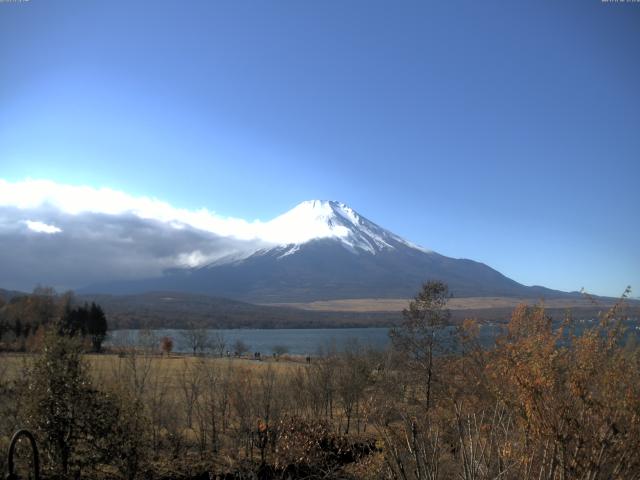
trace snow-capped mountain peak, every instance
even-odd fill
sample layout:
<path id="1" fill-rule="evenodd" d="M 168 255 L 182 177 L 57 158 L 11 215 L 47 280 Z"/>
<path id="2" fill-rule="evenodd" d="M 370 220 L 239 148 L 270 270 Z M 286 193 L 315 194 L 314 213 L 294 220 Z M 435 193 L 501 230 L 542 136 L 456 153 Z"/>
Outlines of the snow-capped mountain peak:
<path id="1" fill-rule="evenodd" d="M 344 203 L 334 201 L 318 200 L 311 200 L 302 202 L 287 212 L 264 224 L 264 229 L 261 236 L 263 240 L 280 245 L 290 246 L 283 256 L 294 253 L 298 250 L 300 245 L 313 240 L 326 239 L 333 239 L 337 240 L 350 249 L 368 252 L 373 254 L 386 249 L 394 249 L 401 245 L 406 247 L 422 249 L 404 240 L 363 217 Z"/>
<path id="2" fill-rule="evenodd" d="M 349 226 L 357 222 L 357 218 L 351 209 L 336 202 L 312 200 L 300 203 L 292 209 L 270 221 L 265 226 L 265 234 L 279 244 L 300 244 L 314 239 L 327 238 L 346 238 L 350 232 Z M 348 226 L 345 221 L 341 221 L 345 216 L 338 214 L 344 209 L 345 215 L 347 210 L 352 214 Z"/>
<path id="3" fill-rule="evenodd" d="M 186 291 L 246 300 L 259 303 L 300 302 L 334 299 L 377 298 L 408 298 L 427 279 L 439 279 L 447 283 L 457 296 L 528 296 L 549 293 L 557 295 L 562 293 L 523 286 L 485 265 L 471 260 L 450 258 L 418 247 L 370 221 L 343 203 L 317 200 L 303 202 L 287 212 L 267 222 L 256 221 L 243 224 L 252 235 L 248 248 L 232 252 L 209 263 L 164 271 L 163 276 L 99 287 L 93 287 L 93 291 L 130 293 L 134 291 Z M 195 263 L 202 261 L 195 255 Z"/>

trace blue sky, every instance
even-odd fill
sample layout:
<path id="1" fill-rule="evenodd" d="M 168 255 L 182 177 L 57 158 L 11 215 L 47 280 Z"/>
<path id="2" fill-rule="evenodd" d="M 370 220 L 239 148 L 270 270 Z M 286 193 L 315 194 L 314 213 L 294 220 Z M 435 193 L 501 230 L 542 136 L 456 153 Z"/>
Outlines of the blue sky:
<path id="1" fill-rule="evenodd" d="M 603 3 L 598 0 L 506 2 L 502 1 L 393 2 L 285 1 L 273 2 L 34 0 L 0 4 L 0 178 L 14 182 L 29 177 L 80 185 L 106 186 L 132 194 L 156 197 L 182 208 L 206 207 L 222 215 L 267 220 L 308 199 L 333 199 L 345 202 L 370 219 L 412 241 L 447 255 L 481 260 L 520 282 L 567 290 L 588 289 L 598 294 L 617 295 L 630 283 L 640 296 L 640 61 L 640 3 Z"/>

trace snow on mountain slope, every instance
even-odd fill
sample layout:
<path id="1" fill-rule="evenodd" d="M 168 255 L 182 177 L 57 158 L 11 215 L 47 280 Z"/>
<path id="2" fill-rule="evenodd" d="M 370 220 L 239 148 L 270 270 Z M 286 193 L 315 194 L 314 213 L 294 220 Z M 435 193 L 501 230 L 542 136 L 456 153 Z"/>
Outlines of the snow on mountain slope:
<path id="1" fill-rule="evenodd" d="M 417 247 L 363 217 L 346 205 L 338 202 L 316 200 L 303 202 L 284 214 L 268 222 L 254 222 L 255 234 L 252 238 L 259 241 L 251 247 L 219 259 L 212 263 L 167 271 L 160 277 L 88 287 L 84 293 L 128 293 L 155 291 L 176 291 L 212 295 L 261 303 L 295 302 L 333 299 L 362 298 L 408 298 L 417 292 L 424 281 L 436 279 L 448 283 L 451 293 L 458 297 L 487 296 L 551 297 L 566 294 L 545 289 L 524 286 L 486 265 L 472 260 L 451 258 Z"/>
<path id="2" fill-rule="evenodd" d="M 360 251 L 374 254 L 383 250 L 392 250 L 402 246 L 426 251 L 386 230 L 358 214 L 356 211 L 343 203 L 332 201 L 310 200 L 301 203 L 289 211 L 264 224 L 259 235 L 261 240 L 281 246 L 291 246 L 282 256 L 293 254 L 299 250 L 299 246 L 312 240 L 329 239 L 334 239 L 355 252 Z"/>

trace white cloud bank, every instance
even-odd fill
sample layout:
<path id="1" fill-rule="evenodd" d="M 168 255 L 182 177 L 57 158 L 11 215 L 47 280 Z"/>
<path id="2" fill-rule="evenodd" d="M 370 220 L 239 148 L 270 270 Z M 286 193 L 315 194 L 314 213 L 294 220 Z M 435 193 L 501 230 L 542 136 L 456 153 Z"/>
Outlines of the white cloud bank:
<path id="1" fill-rule="evenodd" d="M 116 280 L 154 277 L 168 269 L 203 266 L 226 257 L 240 258 L 267 246 L 303 243 L 312 239 L 333 237 L 342 239 L 347 245 L 352 239 L 350 230 L 343 221 L 355 225 L 360 221 L 355 212 L 345 205 L 319 201 L 304 202 L 269 222 L 254 221 L 222 216 L 205 208 L 194 210 L 175 207 L 159 199 L 132 195 L 114 189 L 61 184 L 48 180 L 28 180 L 13 182 L 0 180 L 0 288 L 31 289 L 36 282 L 63 288 L 73 288 Z"/>
<path id="2" fill-rule="evenodd" d="M 46 207 L 51 207 L 62 212 L 72 215 L 87 213 L 111 215 L 115 216 L 129 214 L 145 220 L 154 220 L 170 224 L 177 228 L 188 226 L 218 235 L 229 236 L 243 240 L 252 240 L 261 238 L 265 223 L 257 221 L 251 222 L 236 218 L 219 216 L 205 208 L 194 210 L 183 209 L 174 207 L 168 203 L 157 199 L 145 197 L 136 197 L 123 192 L 107 188 L 97 188 L 56 183 L 48 180 L 26 180 L 12 183 L 0 178 L 0 207 L 12 207 L 26 211 Z"/>
<path id="3" fill-rule="evenodd" d="M 249 241 L 259 241 L 267 244 L 280 245 L 305 242 L 311 239 L 333 237 L 346 238 L 349 234 L 349 229 L 337 225 L 331 225 L 330 218 L 335 214 L 327 202 L 315 201 L 303 202 L 284 214 L 268 222 L 256 220 L 250 222 L 243 219 L 222 216 L 205 208 L 191 210 L 175 207 L 166 202 L 153 198 L 133 196 L 123 192 L 107 188 L 98 188 L 60 184 L 47 180 L 27 180 L 13 183 L 0 179 L 0 207 L 11 207 L 26 211 L 48 207 L 70 215 L 91 214 L 101 214 L 115 216 L 132 215 L 140 219 L 162 222 L 177 229 L 189 227 L 220 236 Z M 341 212 L 349 221 L 357 223 L 355 212 L 343 204 Z"/>
<path id="4" fill-rule="evenodd" d="M 241 256 L 268 245 L 257 236 L 261 223 L 222 217 L 206 209 L 194 211 L 176 208 L 165 202 L 153 198 L 136 197 L 111 189 L 59 184 L 46 180 L 27 180 L 13 183 L 0 179 L 0 288 L 29 290 L 39 283 L 62 289 L 77 288 L 97 283 L 160 276 L 166 269 L 202 266 L 227 256 Z"/>

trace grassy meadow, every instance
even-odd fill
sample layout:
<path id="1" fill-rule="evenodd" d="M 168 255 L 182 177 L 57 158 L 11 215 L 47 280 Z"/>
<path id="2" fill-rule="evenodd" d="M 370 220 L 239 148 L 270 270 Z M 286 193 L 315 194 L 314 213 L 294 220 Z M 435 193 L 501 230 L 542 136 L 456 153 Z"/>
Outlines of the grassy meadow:
<path id="1" fill-rule="evenodd" d="M 145 359 L 150 376 L 156 376 L 161 373 L 176 382 L 184 369 L 192 368 L 196 365 L 203 364 L 208 368 L 228 368 L 232 370 L 259 372 L 269 368 L 277 373 L 285 375 L 308 367 L 304 357 L 298 356 L 284 355 L 277 360 L 272 357 L 267 357 L 262 360 L 256 360 L 252 358 L 196 356 L 177 354 L 164 355 L 154 354 L 145 354 L 140 357 Z M 94 354 L 88 353 L 83 356 L 94 381 L 99 382 L 122 371 L 124 363 L 128 361 L 128 357 L 116 353 Z M 0 373 L 5 381 L 14 381 L 20 378 L 27 369 L 31 366 L 38 355 L 37 353 L 20 353 L 6 352 L 0 354 Z"/>

